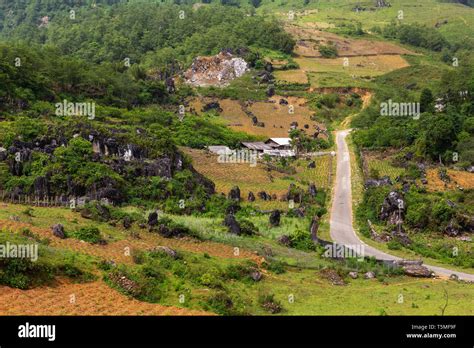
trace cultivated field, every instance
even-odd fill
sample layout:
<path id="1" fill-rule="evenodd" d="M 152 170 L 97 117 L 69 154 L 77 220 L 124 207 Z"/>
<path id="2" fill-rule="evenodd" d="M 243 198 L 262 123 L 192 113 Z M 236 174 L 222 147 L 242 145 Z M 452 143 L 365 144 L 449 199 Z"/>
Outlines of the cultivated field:
<path id="1" fill-rule="evenodd" d="M 299 64 L 301 69 L 305 72 L 328 73 L 344 73 L 360 77 L 361 76 L 376 76 L 384 74 L 388 72 L 409 66 L 406 60 L 402 57 L 398 55 L 379 55 L 375 56 L 358 56 L 342 58 L 342 57 L 332 59 L 318 58 L 295 58 L 295 61 Z"/>
<path id="2" fill-rule="evenodd" d="M 440 179 L 438 169 L 433 168 L 427 170 L 427 178 L 428 182 L 427 189 L 430 191 L 435 191 L 456 190 L 458 185 L 464 189 L 474 189 L 474 173 L 470 173 L 465 171 L 461 171 L 448 169 L 447 172 L 451 180 L 449 183 L 446 183 Z"/>
<path id="3" fill-rule="evenodd" d="M 196 170 L 210 179 L 216 184 L 216 191 L 227 194 L 233 186 L 239 186 L 243 199 L 246 200 L 250 190 L 256 195 L 259 191 L 265 191 L 271 194 L 275 194 L 279 197 L 288 191 L 289 185 L 293 182 L 305 185 L 313 181 L 318 188 L 328 188 L 329 182 L 329 168 L 331 161 L 329 156 L 316 157 L 316 169 L 307 168 L 308 161 L 304 160 L 298 160 L 294 165 L 296 172 L 295 174 L 285 174 L 274 170 L 268 171 L 263 163 L 258 163 L 256 167 L 252 167 L 247 163 L 236 164 L 230 163 L 217 163 L 217 155 L 211 154 L 203 150 L 187 149 L 184 151 L 193 159 L 193 164 Z M 257 197 L 257 203 L 261 206 L 275 206 L 285 208 L 289 207 L 287 202 L 263 202 Z M 333 166 L 336 161 L 332 161 Z"/>
<path id="4" fill-rule="evenodd" d="M 294 36 L 298 40 L 295 49 L 295 54 L 304 57 L 318 58 L 321 57 L 318 47 L 321 43 L 323 45 L 332 44 L 337 48 L 339 56 L 344 57 L 366 56 L 383 55 L 393 55 L 414 54 L 413 52 L 390 42 L 361 39 L 347 38 L 330 32 L 299 26 L 289 25 L 285 29 Z"/>
<path id="5" fill-rule="evenodd" d="M 296 70 L 290 70 L 276 71 L 275 70 L 274 75 L 277 81 L 281 81 L 285 83 L 299 83 L 304 84 L 308 82 L 308 78 L 304 70 L 298 69 L 294 69 Z"/>
<path id="6" fill-rule="evenodd" d="M 68 315 L 77 315 L 81 316 L 98 315 L 122 316 L 135 315 L 169 315 L 173 316 L 212 315 L 213 313 L 171 306 L 167 306 L 139 301 L 124 295 L 106 285 L 103 281 L 75 284 L 66 279 L 58 279 L 53 286 L 46 286 L 25 290 L 16 289 L 0 285 L 0 315 L 29 315 L 33 316 Z"/>
<path id="7" fill-rule="evenodd" d="M 238 131 L 242 131 L 252 135 L 268 137 L 288 137 L 288 132 L 292 122 L 297 122 L 300 129 L 305 125 L 309 125 L 308 132 L 314 131 L 316 125 L 324 129 L 324 125 L 311 120 L 312 112 L 306 104 L 306 99 L 298 97 L 287 97 L 275 95 L 264 102 L 259 101 L 243 106 L 239 101 L 230 99 L 212 99 L 208 98 L 200 99 L 195 99 L 190 102 L 190 107 L 194 108 L 199 115 L 204 104 L 213 101 L 218 101 L 223 110 L 220 115 L 229 128 Z M 244 107 L 256 116 L 259 122 L 263 122 L 266 126 L 262 127 L 254 126 L 251 118 L 244 111 Z M 279 103 L 282 98 L 289 103 L 285 105 Z"/>
<path id="8" fill-rule="evenodd" d="M 296 21 L 303 25 L 316 22 L 331 23 L 337 26 L 344 24 L 353 24 L 356 22 L 360 22 L 365 30 L 370 30 L 374 25 L 382 26 L 387 25 L 392 21 L 397 20 L 400 11 L 403 11 L 403 18 L 400 22 L 407 23 L 421 23 L 433 27 L 437 24 L 447 20 L 446 24 L 441 25 L 439 29 L 448 39 L 456 41 L 461 41 L 466 38 L 472 38 L 474 34 L 474 9 L 460 4 L 451 3 L 432 0 L 399 0 L 390 2 L 391 6 L 379 9 L 356 12 L 351 10 L 358 4 L 366 8 L 374 7 L 374 2 L 362 2 L 355 0 L 335 0 L 331 1 L 321 1 L 314 5 L 319 10 L 303 15 L 297 16 Z"/>

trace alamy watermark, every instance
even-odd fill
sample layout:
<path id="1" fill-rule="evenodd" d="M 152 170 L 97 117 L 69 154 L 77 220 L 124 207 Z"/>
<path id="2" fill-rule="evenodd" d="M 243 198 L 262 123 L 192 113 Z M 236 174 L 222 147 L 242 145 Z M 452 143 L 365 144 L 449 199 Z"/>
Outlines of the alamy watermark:
<path id="1" fill-rule="evenodd" d="M 55 103 L 56 111 L 56 116 L 87 116 L 91 120 L 95 118 L 95 102 L 81 102 L 83 103 L 75 102 L 68 102 L 65 98 L 62 103 Z"/>
<path id="2" fill-rule="evenodd" d="M 228 151 L 224 150 L 218 152 L 218 160 L 217 158 L 218 163 L 250 163 L 250 167 L 255 167 L 257 164 L 257 159 L 258 155 L 257 151 L 253 150 L 247 150 L 243 149 L 241 150 L 232 150 Z"/>
<path id="3" fill-rule="evenodd" d="M 412 117 L 416 120 L 420 118 L 420 103 L 415 103 L 413 102 L 409 103 L 405 103 L 395 102 L 390 99 L 389 98 L 388 102 L 382 102 L 380 105 L 380 112 L 381 116 L 407 116 Z"/>
<path id="4" fill-rule="evenodd" d="M 361 244 L 349 245 L 345 245 L 333 243 L 332 244 L 328 244 L 324 246 L 325 250 L 323 256 L 329 258 L 357 258 L 358 261 L 363 261 L 365 253 L 365 246 Z"/>
<path id="5" fill-rule="evenodd" d="M 38 258 L 38 244 L 12 244 L 8 241 L 4 244 L 0 244 L 0 258 L 24 258 L 31 259 L 31 261 L 36 262 Z"/>

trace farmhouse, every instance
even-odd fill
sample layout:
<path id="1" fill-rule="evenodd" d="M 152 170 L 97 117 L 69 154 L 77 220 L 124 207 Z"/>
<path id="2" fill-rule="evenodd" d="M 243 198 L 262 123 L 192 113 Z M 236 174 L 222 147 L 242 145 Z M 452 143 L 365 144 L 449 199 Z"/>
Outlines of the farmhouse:
<path id="1" fill-rule="evenodd" d="M 243 147 L 249 150 L 257 151 L 260 156 L 265 154 L 270 156 L 287 157 L 294 157 L 295 153 L 292 149 L 291 142 L 290 144 L 291 138 L 271 138 L 264 142 L 242 142 Z"/>
<path id="2" fill-rule="evenodd" d="M 264 143 L 265 142 L 243 142 L 241 143 L 243 147 L 249 150 L 253 150 L 259 152 L 257 153 L 262 153 L 266 150 L 273 150 L 273 147 Z"/>
<path id="3" fill-rule="evenodd" d="M 291 150 L 292 148 L 291 143 L 291 139 L 289 138 L 271 138 L 264 143 L 270 146 L 274 149 L 283 150 Z"/>

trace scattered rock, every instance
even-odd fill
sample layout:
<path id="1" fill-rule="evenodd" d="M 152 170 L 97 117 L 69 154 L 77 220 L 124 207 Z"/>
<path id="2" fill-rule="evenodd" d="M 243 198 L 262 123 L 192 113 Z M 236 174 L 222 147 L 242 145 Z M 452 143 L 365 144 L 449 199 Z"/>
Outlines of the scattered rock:
<path id="1" fill-rule="evenodd" d="M 352 271 L 348 273 L 349 277 L 353 279 L 357 279 L 358 277 L 358 272 Z"/>
<path id="2" fill-rule="evenodd" d="M 409 265 L 402 267 L 405 274 L 409 276 L 416 277 L 430 277 L 432 276 L 432 272 L 426 267 L 421 265 Z"/>
<path id="3" fill-rule="evenodd" d="M 313 242 L 318 243 L 318 238 L 317 234 L 319 227 L 319 218 L 316 214 L 315 216 L 313 216 L 310 227 L 310 235 Z"/>
<path id="4" fill-rule="evenodd" d="M 271 214 L 270 215 L 269 220 L 270 224 L 272 227 L 279 226 L 280 224 L 280 220 L 281 214 L 279 210 L 273 210 Z"/>
<path id="5" fill-rule="evenodd" d="M 129 229 L 132 225 L 132 222 L 130 217 L 129 216 L 125 216 L 123 220 L 123 226 L 125 229 Z"/>
<path id="6" fill-rule="evenodd" d="M 364 275 L 364 278 L 367 279 L 371 279 L 375 278 L 375 273 L 371 271 L 368 271 L 370 272 L 366 272 Z"/>
<path id="7" fill-rule="evenodd" d="M 153 211 L 153 212 L 149 214 L 148 219 L 148 226 L 151 228 L 158 224 L 158 213 L 157 211 Z"/>
<path id="8" fill-rule="evenodd" d="M 212 102 L 205 104 L 202 108 L 202 112 L 207 112 L 211 110 L 214 110 L 220 113 L 220 112 L 224 111 L 223 110 L 218 102 L 214 101 L 216 102 Z"/>
<path id="9" fill-rule="evenodd" d="M 334 269 L 326 268 L 320 271 L 320 276 L 321 274 L 322 278 L 329 280 L 333 285 L 342 286 L 340 285 L 345 285 L 345 283 L 343 279 Z"/>
<path id="10" fill-rule="evenodd" d="M 109 279 L 129 294 L 133 296 L 137 296 L 141 291 L 140 286 L 135 282 L 127 278 L 123 273 L 119 272 L 115 273 L 110 273 L 109 275 Z"/>
<path id="11" fill-rule="evenodd" d="M 260 271 L 256 270 L 257 271 L 253 271 L 250 275 L 252 279 L 256 282 L 260 281 L 263 277 L 262 273 Z"/>
<path id="12" fill-rule="evenodd" d="M 253 202 L 254 202 L 256 198 L 255 197 L 255 196 L 251 190 L 248 194 L 248 201 Z"/>
<path id="13" fill-rule="evenodd" d="M 288 235 L 282 235 L 277 238 L 277 242 L 282 245 L 289 247 L 291 245 L 291 241 Z"/>
<path id="14" fill-rule="evenodd" d="M 235 215 L 241 208 L 239 204 L 237 203 L 231 203 L 226 209 L 226 214 L 230 214 Z"/>
<path id="15" fill-rule="evenodd" d="M 365 185 L 366 188 L 373 187 L 385 186 L 389 186 L 393 185 L 393 183 L 390 178 L 391 177 L 385 176 L 379 179 L 370 179 L 366 180 Z"/>
<path id="16" fill-rule="evenodd" d="M 53 235 L 61 239 L 65 239 L 66 237 L 64 227 L 62 224 L 56 224 L 52 226 L 52 231 Z"/>
<path id="17" fill-rule="evenodd" d="M 402 223 L 405 211 L 406 205 L 404 200 L 400 193 L 395 191 L 391 191 L 385 199 L 382 205 L 380 215 L 379 214 L 380 219 L 386 221 L 390 224 L 395 225 Z"/>
<path id="18" fill-rule="evenodd" d="M 406 233 L 403 227 L 399 224 L 393 229 L 391 234 L 393 238 L 397 239 L 403 246 L 409 246 L 412 242 Z"/>
<path id="19" fill-rule="evenodd" d="M 290 211 L 291 214 L 296 217 L 301 218 L 305 217 L 305 208 L 303 207 L 298 207 L 300 208 L 295 208 Z"/>
<path id="20" fill-rule="evenodd" d="M 224 225 L 228 227 L 229 233 L 237 235 L 241 235 L 241 231 L 240 226 L 235 217 L 233 214 L 227 214 L 224 221 Z"/>
<path id="21" fill-rule="evenodd" d="M 154 248 L 150 251 L 155 252 L 163 253 L 169 256 L 173 259 L 177 259 L 178 258 L 178 254 L 175 250 L 170 248 L 166 246 L 159 246 L 155 248 Z"/>
<path id="22" fill-rule="evenodd" d="M 459 227 L 454 219 L 452 219 L 448 224 L 445 229 L 444 232 L 446 235 L 453 237 L 458 236 L 460 233 Z"/>
<path id="23" fill-rule="evenodd" d="M 265 191 L 261 191 L 257 193 L 257 196 L 261 199 L 265 201 L 270 200 L 271 200 L 271 195 L 265 192 Z"/>
<path id="24" fill-rule="evenodd" d="M 234 186 L 229 192 L 228 197 L 228 199 L 237 201 L 238 202 L 240 201 L 241 197 L 241 195 L 240 190 L 238 186 Z"/>
<path id="25" fill-rule="evenodd" d="M 451 274 L 449 278 L 451 280 L 457 281 L 459 280 L 459 276 L 456 274 Z"/>

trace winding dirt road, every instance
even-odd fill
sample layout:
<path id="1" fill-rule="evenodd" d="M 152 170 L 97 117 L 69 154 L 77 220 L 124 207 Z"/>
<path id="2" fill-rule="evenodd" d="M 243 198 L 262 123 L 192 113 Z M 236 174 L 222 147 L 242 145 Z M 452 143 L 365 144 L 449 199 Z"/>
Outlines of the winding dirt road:
<path id="1" fill-rule="evenodd" d="M 334 242 L 345 245 L 349 248 L 356 250 L 357 246 L 364 245 L 365 256 L 373 256 L 380 260 L 400 260 L 400 258 L 386 253 L 366 244 L 358 237 L 353 228 L 352 219 L 351 169 L 350 162 L 350 154 L 346 139 L 347 136 L 351 130 L 342 130 L 336 132 L 337 154 L 337 168 L 333 202 L 331 211 L 330 226 L 330 236 Z M 438 275 L 445 276 L 449 276 L 455 274 L 461 279 L 470 281 L 474 281 L 474 275 L 460 272 L 440 267 L 423 264 Z"/>

